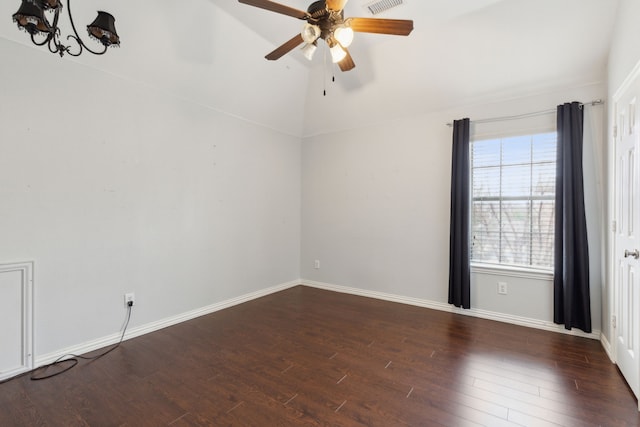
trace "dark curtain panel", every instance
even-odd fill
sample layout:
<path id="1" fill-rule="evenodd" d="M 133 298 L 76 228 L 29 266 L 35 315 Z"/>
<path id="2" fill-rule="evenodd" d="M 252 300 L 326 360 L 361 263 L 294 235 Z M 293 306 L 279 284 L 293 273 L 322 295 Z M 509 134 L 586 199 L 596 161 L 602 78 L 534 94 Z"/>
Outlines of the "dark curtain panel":
<path id="1" fill-rule="evenodd" d="M 583 109 L 579 103 L 575 102 L 557 106 L 557 121 L 558 143 L 555 219 L 554 294 L 554 323 L 564 324 L 566 329 L 575 327 L 587 332 L 591 332 L 590 294 L 589 287 L 589 259 L 587 241 L 587 230 L 584 204 L 583 171 L 582 155 L 583 151 Z"/>
<path id="2" fill-rule="evenodd" d="M 449 293 L 448 302 L 458 307 L 470 309 L 470 249 L 469 245 L 470 237 L 470 160 L 469 146 L 470 124 L 469 118 L 453 121 L 453 145 L 451 191 L 450 251 L 449 262 Z"/>

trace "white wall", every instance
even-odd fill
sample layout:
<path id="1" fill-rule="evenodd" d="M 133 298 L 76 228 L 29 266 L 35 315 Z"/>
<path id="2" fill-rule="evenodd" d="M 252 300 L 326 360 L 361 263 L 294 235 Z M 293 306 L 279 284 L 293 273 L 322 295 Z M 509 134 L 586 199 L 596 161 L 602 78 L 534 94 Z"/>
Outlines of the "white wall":
<path id="1" fill-rule="evenodd" d="M 637 63 L 640 56 L 640 46 L 637 42 L 640 36 L 640 28 L 637 24 L 637 18 L 640 13 L 640 1 L 636 0 L 619 0 L 616 21 L 614 28 L 612 44 L 610 50 L 608 66 L 610 96 L 621 85 Z"/>
<path id="2" fill-rule="evenodd" d="M 0 51 L 5 60 L 0 68 L 0 262 L 35 260 L 35 348 L 37 357 L 117 333 L 124 317 L 123 293 L 135 292 L 137 300 L 130 326 L 143 325 L 299 278 L 300 214 L 300 139 L 167 95 L 163 91 L 81 65 L 68 58 L 61 59 L 43 49 L 28 48 L 0 37 Z"/>
<path id="3" fill-rule="evenodd" d="M 367 127 L 305 138 L 302 151 L 302 277 L 307 280 L 442 303 L 447 303 L 450 191 L 451 129 L 444 124 L 458 118 L 482 119 L 550 109 L 561 103 L 575 100 L 587 102 L 599 98 L 607 98 L 604 84 L 593 84 L 581 87 L 562 88 L 531 96 L 476 105 L 380 123 Z M 585 126 L 585 179 L 591 259 L 593 329 L 600 329 L 600 309 L 603 272 L 600 265 L 604 201 L 603 142 L 605 107 L 587 107 Z M 475 309 L 552 323 L 551 281 L 489 275 L 476 273 L 472 279 L 472 305 Z M 474 126 L 474 135 L 555 129 L 555 114 L 532 119 Z M 509 295 L 497 295 L 496 281 L 508 281 Z M 320 260 L 320 269 L 314 269 L 314 260 Z"/>

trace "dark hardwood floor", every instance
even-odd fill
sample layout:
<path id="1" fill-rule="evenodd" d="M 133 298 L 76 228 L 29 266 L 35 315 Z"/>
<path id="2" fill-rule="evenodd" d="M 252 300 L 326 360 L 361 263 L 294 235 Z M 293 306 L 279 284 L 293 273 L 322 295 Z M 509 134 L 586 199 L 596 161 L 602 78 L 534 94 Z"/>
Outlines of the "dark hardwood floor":
<path id="1" fill-rule="evenodd" d="M 360 297 L 329 292 L 300 286 L 124 342 L 118 349 L 96 361 L 82 363 L 65 374 L 45 381 L 31 381 L 25 376 L 0 385 L 0 426 L 204 426 L 282 426 L 311 425 L 334 426 L 640 426 L 636 400 L 598 341 Z"/>

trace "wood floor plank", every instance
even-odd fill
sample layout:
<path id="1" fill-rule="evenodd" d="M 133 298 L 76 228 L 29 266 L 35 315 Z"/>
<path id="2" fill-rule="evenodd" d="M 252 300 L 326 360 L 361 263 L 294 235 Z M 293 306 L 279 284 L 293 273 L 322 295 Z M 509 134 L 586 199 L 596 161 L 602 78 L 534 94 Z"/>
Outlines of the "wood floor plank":
<path id="1" fill-rule="evenodd" d="M 640 426 L 637 403 L 625 382 L 597 341 L 411 306 L 299 286 L 124 342 L 119 348 L 103 358 L 84 364 L 50 380 L 30 381 L 27 375 L 0 385 L 0 426 L 114 425 L 193 426 L 490 426 Z"/>

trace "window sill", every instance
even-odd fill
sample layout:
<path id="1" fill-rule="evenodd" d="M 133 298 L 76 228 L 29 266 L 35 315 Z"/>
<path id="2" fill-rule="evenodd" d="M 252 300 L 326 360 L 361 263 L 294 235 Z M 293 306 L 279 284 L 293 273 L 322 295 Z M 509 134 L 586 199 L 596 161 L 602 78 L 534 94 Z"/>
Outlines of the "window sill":
<path id="1" fill-rule="evenodd" d="M 554 275 L 552 271 L 529 268 L 509 266 L 485 264 L 471 263 L 471 273 L 489 274 L 494 275 L 514 277 L 543 280 L 553 280 Z"/>

